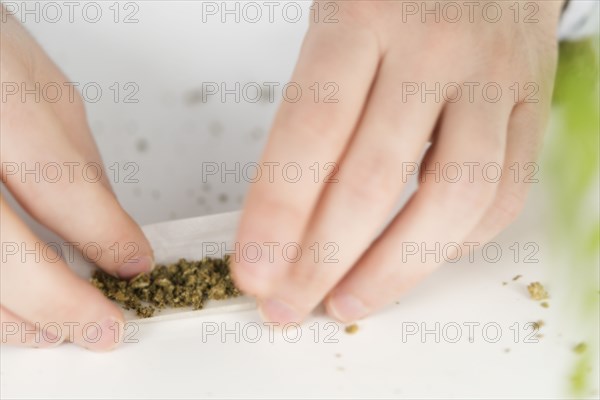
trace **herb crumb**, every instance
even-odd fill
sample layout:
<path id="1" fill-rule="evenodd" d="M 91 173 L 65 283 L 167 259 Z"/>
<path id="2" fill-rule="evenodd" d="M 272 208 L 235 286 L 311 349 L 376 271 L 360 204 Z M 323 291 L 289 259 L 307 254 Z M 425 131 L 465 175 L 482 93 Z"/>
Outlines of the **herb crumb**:
<path id="1" fill-rule="evenodd" d="M 218 300 L 232 298 L 241 295 L 240 291 L 234 286 L 229 269 L 229 256 L 227 255 L 221 259 L 207 257 L 199 261 L 189 261 L 181 258 L 177 263 L 166 265 L 159 265 L 149 272 L 141 274 L 128 281 L 117 278 L 101 270 L 96 270 L 91 279 L 92 285 L 99 289 L 108 298 L 115 301 L 128 310 L 133 309 L 140 318 L 151 318 L 157 310 L 168 308 L 190 307 L 195 310 L 202 309 L 206 300 Z"/>
<path id="2" fill-rule="evenodd" d="M 548 294 L 546 290 L 542 284 L 538 282 L 531 282 L 527 287 L 527 288 L 532 299 L 537 300 L 543 300 L 548 298 Z"/>
<path id="3" fill-rule="evenodd" d="M 545 325 L 545 324 L 543 320 L 539 320 L 535 322 L 532 322 L 534 330 L 538 330 Z"/>
<path id="4" fill-rule="evenodd" d="M 584 342 L 580 342 L 580 343 L 573 347 L 573 351 L 578 354 L 583 354 L 587 349 L 587 344 Z"/>
<path id="5" fill-rule="evenodd" d="M 355 334 L 358 330 L 359 329 L 357 324 L 352 324 L 345 327 L 345 332 L 348 334 Z"/>

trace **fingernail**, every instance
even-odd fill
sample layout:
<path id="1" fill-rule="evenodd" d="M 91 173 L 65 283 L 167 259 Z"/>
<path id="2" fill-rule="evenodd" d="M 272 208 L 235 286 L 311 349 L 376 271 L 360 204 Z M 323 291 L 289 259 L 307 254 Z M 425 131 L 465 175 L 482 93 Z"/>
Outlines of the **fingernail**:
<path id="1" fill-rule="evenodd" d="M 127 279 L 132 278 L 142 273 L 150 271 L 154 265 L 154 261 L 152 257 L 148 256 L 141 256 L 143 257 L 132 259 L 121 265 L 117 272 L 117 273 L 120 278 Z"/>
<path id="2" fill-rule="evenodd" d="M 263 320 L 269 322 L 278 322 L 283 324 L 293 322 L 299 322 L 299 318 L 298 314 L 294 311 L 292 307 L 278 300 L 272 299 L 268 299 L 260 302 L 259 311 Z"/>
<path id="3" fill-rule="evenodd" d="M 83 337 L 84 342 L 84 347 L 94 351 L 105 351 L 113 349 L 121 343 L 123 336 L 123 322 L 118 318 L 111 316 L 106 319 L 99 325 L 99 329 L 95 330 L 90 328 L 88 332 L 84 333 L 84 335 L 89 335 Z"/>
<path id="4" fill-rule="evenodd" d="M 334 295 L 327 303 L 327 307 L 328 313 L 341 322 L 351 322 L 359 319 L 365 316 L 369 311 L 362 301 L 352 295 L 344 294 L 340 294 L 338 295 Z"/>

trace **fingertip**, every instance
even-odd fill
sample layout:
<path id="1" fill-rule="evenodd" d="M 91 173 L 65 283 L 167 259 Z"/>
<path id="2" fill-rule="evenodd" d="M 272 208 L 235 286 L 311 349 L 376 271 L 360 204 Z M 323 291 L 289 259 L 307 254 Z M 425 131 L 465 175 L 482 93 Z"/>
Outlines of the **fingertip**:
<path id="1" fill-rule="evenodd" d="M 326 313 L 338 321 L 345 323 L 353 322 L 366 316 L 369 312 L 369 310 L 366 306 L 363 301 L 352 295 L 339 293 L 335 293 L 328 297 L 325 303 Z"/>
<path id="2" fill-rule="evenodd" d="M 121 316 L 112 315 L 107 317 L 99 323 L 85 324 L 92 326 L 93 324 L 94 328 L 84 328 L 82 331 L 82 340 L 78 344 L 87 349 L 93 351 L 102 352 L 112 350 L 117 347 L 122 343 L 124 334 L 124 321 L 121 314 Z"/>
<path id="3" fill-rule="evenodd" d="M 143 256 L 129 260 L 122 264 L 117 270 L 117 274 L 119 278 L 125 279 L 129 279 L 134 277 L 140 274 L 149 272 L 154 268 L 155 262 L 153 256 L 146 255 L 148 256 Z"/>
<path id="4" fill-rule="evenodd" d="M 232 262 L 231 275 L 236 287 L 242 292 L 248 295 L 251 295 L 260 298 L 266 297 L 270 292 L 270 278 L 261 273 L 260 269 L 252 266 L 244 262 Z"/>
<path id="5" fill-rule="evenodd" d="M 117 347 L 123 342 L 125 322 L 123 311 L 117 304 L 107 298 L 99 291 L 95 291 L 93 296 L 89 296 L 88 305 L 83 312 L 87 315 L 82 315 L 78 318 L 74 319 L 79 321 L 74 332 L 74 337 L 70 340 L 80 346 L 93 351 L 108 351 Z"/>

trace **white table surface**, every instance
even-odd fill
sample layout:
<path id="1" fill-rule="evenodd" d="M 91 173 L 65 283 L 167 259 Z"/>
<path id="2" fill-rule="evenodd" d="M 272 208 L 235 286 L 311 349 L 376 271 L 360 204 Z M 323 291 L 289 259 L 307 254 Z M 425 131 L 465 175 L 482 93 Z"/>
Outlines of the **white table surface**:
<path id="1" fill-rule="evenodd" d="M 300 328 L 301 340 L 292 343 L 294 331 L 276 331 L 272 341 L 265 328 L 256 344 L 250 342 L 261 319 L 255 310 L 204 316 L 182 320 L 140 324 L 133 338 L 138 343 L 126 343 L 110 353 L 95 353 L 69 345 L 47 350 L 1 347 L 1 398 L 93 398 L 290 397 L 358 397 L 555 398 L 564 397 L 575 356 L 571 349 L 583 336 L 571 322 L 560 275 L 550 273 L 545 237 L 543 187 L 536 184 L 523 217 L 497 239 L 505 254 L 497 264 L 484 261 L 479 252 L 475 261 L 446 266 L 398 303 L 359 323 L 359 331 L 351 336 L 319 312 Z M 29 29 L 74 82 L 98 82 L 106 93 L 99 102 L 87 105 L 90 123 L 106 164 L 133 162 L 139 166 L 138 183 L 114 183 L 117 195 L 128 212 L 142 225 L 239 209 L 248 184 L 202 180 L 198 172 L 203 161 L 244 163 L 258 158 L 277 104 L 210 101 L 204 104 L 193 100 L 202 82 L 287 82 L 294 64 L 306 26 L 308 3 L 301 1 L 305 16 L 299 23 L 288 23 L 279 18 L 276 23 L 201 23 L 200 2 L 153 1 L 139 3 L 138 24 L 116 24 L 108 17 L 93 25 L 77 18 L 75 23 L 26 23 Z M 138 104 L 114 102 L 108 88 L 114 82 L 135 82 L 139 87 Z M 514 262 L 508 248 L 513 242 L 541 244 L 537 263 Z M 526 284 L 539 279 L 553 294 L 547 310 L 528 297 Z M 538 343 L 526 343 L 526 322 L 545 321 Z M 433 334 L 402 337 L 412 325 L 436 330 L 443 335 L 437 344 Z M 243 337 L 213 335 L 202 339 L 208 328 L 237 330 Z M 463 329 L 457 343 L 451 343 L 456 324 Z M 498 342 L 490 344 L 496 326 L 502 328 Z M 478 324 L 470 336 L 467 323 Z M 491 324 L 486 337 L 481 329 L 485 324 Z M 524 277 L 514 283 L 511 278 L 519 273 Z M 112 2 L 101 2 L 105 11 Z M 325 341 L 326 333 L 336 331 Z"/>

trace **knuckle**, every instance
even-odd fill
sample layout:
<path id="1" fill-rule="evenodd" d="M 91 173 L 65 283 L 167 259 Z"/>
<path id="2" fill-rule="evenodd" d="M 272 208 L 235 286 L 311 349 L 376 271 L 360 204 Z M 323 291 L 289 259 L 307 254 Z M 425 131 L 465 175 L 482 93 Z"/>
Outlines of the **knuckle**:
<path id="1" fill-rule="evenodd" d="M 366 30 L 372 30 L 379 29 L 374 21 L 382 21 L 391 22 L 391 18 L 389 18 L 389 5 L 384 2 L 363 2 L 341 1 L 336 2 L 338 9 L 339 21 L 355 28 L 362 28 Z"/>
<path id="2" fill-rule="evenodd" d="M 390 17 L 388 10 L 389 6 L 378 2 L 366 2 L 338 1 L 339 10 L 334 14 L 345 35 L 351 35 L 353 42 L 360 47 L 367 47 L 376 48 L 382 54 L 384 48 L 388 48 L 390 44 L 388 32 L 390 28 L 394 29 L 397 21 Z M 330 24 L 313 24 L 312 27 L 316 29 L 331 29 Z"/>
<path id="3" fill-rule="evenodd" d="M 396 166 L 392 156 L 384 154 L 385 151 L 373 152 L 366 153 L 363 159 L 346 167 L 347 171 L 343 176 L 349 177 L 346 179 L 342 178 L 343 187 L 347 189 L 351 198 L 362 204 L 379 203 L 387 203 L 400 187 L 401 182 L 397 175 Z"/>
<path id="4" fill-rule="evenodd" d="M 496 193 L 496 184 L 484 182 L 470 182 L 466 180 L 461 180 L 457 182 L 446 182 L 434 185 L 439 187 L 437 195 L 432 196 L 438 203 L 442 209 L 451 210 L 459 215 L 464 216 L 472 214 L 477 210 L 487 210 L 494 200 Z"/>
<path id="5" fill-rule="evenodd" d="M 313 143 L 318 142 L 323 144 L 329 143 L 333 146 L 341 146 L 343 137 L 340 133 L 340 127 L 346 124 L 344 120 L 335 109 L 330 109 L 331 112 L 323 112 L 323 110 L 318 108 L 319 104 L 289 104 L 285 103 L 284 107 L 288 107 L 288 112 L 284 112 L 285 117 L 281 119 L 276 130 L 283 136 L 296 136 L 296 140 L 306 143 Z M 292 108 L 307 106 L 305 111 L 298 112 Z M 336 104 L 321 104 L 325 107 L 336 108 Z M 310 114 L 310 118 L 305 117 Z"/>
<path id="6" fill-rule="evenodd" d="M 526 191 L 524 190 L 519 192 L 511 191 L 503 191 L 499 193 L 492 206 L 492 212 L 498 216 L 497 220 L 501 221 L 505 226 L 515 221 L 522 212 L 526 202 Z"/>

